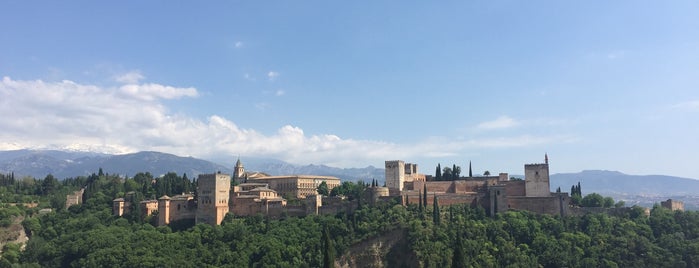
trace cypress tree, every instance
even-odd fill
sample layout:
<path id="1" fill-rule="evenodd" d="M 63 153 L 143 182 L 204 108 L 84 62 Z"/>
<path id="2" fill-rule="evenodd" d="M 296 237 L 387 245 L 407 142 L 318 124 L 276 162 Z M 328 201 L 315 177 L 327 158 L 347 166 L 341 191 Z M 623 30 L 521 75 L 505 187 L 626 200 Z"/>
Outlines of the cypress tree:
<path id="1" fill-rule="evenodd" d="M 441 221 L 439 206 L 438 201 L 436 194 L 434 194 L 433 205 L 433 221 L 435 225 L 439 225 Z"/>
<path id="2" fill-rule="evenodd" d="M 471 178 L 473 177 L 472 172 L 472 168 L 471 161 L 469 161 L 469 177 Z"/>
<path id="3" fill-rule="evenodd" d="M 453 247 L 454 251 L 452 258 L 452 267 L 458 268 L 462 267 L 466 267 L 466 263 L 464 261 L 464 252 L 463 247 L 462 236 L 461 232 L 457 230 L 456 238 L 454 243 L 455 243 Z"/>
<path id="4" fill-rule="evenodd" d="M 422 193 L 423 192 L 419 191 L 419 211 L 422 212 L 423 208 Z"/>
<path id="5" fill-rule="evenodd" d="M 324 255 L 323 260 L 323 267 L 326 268 L 335 268 L 334 264 L 335 256 L 334 247 L 332 241 L 330 237 L 329 232 L 327 227 L 325 227 L 323 233 L 323 251 Z"/>
<path id="6" fill-rule="evenodd" d="M 427 189 L 426 184 L 423 184 L 424 188 L 423 186 L 423 197 L 422 199 L 424 203 L 423 202 L 423 207 L 427 208 Z"/>
<path id="7" fill-rule="evenodd" d="M 438 181 L 442 180 L 442 177 L 441 164 L 438 163 L 438 166 L 436 168 L 435 175 L 435 179 Z"/>
<path id="8" fill-rule="evenodd" d="M 457 168 L 458 167 L 454 164 L 453 163 L 452 172 L 452 176 L 451 180 L 453 181 L 458 180 L 459 174 Z"/>
<path id="9" fill-rule="evenodd" d="M 578 182 L 577 187 L 577 191 L 578 195 L 582 196 L 581 188 L 580 183 L 581 182 Z"/>

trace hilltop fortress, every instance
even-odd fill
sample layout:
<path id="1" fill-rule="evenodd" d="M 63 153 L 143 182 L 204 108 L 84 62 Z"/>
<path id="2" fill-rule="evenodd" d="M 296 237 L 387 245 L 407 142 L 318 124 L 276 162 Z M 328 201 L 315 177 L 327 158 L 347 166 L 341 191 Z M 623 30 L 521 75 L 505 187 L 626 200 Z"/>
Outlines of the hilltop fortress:
<path id="1" fill-rule="evenodd" d="M 509 210 L 525 210 L 537 213 L 559 215 L 563 216 L 586 213 L 586 210 L 572 206 L 569 194 L 561 192 L 550 192 L 549 162 L 546 154 L 544 163 L 524 164 L 525 179 L 510 179 L 507 173 L 500 173 L 495 176 L 469 176 L 447 181 L 435 181 L 433 177 L 418 172 L 418 165 L 400 160 L 385 161 L 385 186 L 381 187 L 374 183 L 366 189 L 358 202 L 350 202 L 341 197 L 330 197 L 317 195 L 318 186 L 325 182 L 329 191 L 340 185 L 340 179 L 335 177 L 312 175 L 299 175 L 271 176 L 258 172 L 246 172 L 238 159 L 233 176 L 221 173 L 198 175 L 197 195 L 186 193 L 170 197 L 165 195 L 155 200 L 141 201 L 139 205 L 144 215 L 150 215 L 157 211 L 158 225 L 166 225 L 178 220 L 193 220 L 197 223 L 220 224 L 227 213 L 231 212 L 237 216 L 247 216 L 260 214 L 272 217 L 301 216 L 312 214 L 332 214 L 344 211 L 350 212 L 357 208 L 360 203 L 371 204 L 394 201 L 404 205 L 415 204 L 421 201 L 431 204 L 435 198 L 440 206 L 463 204 L 475 207 L 482 207 L 489 216 Z M 113 201 L 113 213 L 119 216 L 129 212 L 132 205 L 123 198 L 118 198 Z M 294 199 L 293 205 L 287 202 L 289 198 Z M 669 201 L 668 206 L 680 206 Z"/>
<path id="2" fill-rule="evenodd" d="M 544 163 L 530 164 L 524 165 L 525 173 L 525 180 L 510 180 L 507 173 L 500 173 L 496 176 L 481 176 L 461 177 L 457 180 L 445 181 L 436 181 L 426 180 L 426 175 L 417 173 L 417 165 L 398 160 L 386 161 L 386 182 L 390 195 L 400 196 L 403 204 L 417 203 L 421 200 L 421 196 L 428 196 L 427 201 L 430 205 L 435 195 L 440 205 L 464 204 L 483 207 L 490 216 L 510 209 L 531 211 L 538 213 L 567 215 L 570 204 L 570 199 L 568 193 L 550 193 L 550 184 L 548 157 L 546 155 Z"/>

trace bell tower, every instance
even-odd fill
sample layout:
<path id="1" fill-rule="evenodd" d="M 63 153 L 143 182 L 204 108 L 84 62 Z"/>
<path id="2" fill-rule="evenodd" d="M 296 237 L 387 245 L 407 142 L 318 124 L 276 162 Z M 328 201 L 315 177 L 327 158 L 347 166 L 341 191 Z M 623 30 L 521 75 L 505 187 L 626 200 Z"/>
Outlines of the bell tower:
<path id="1" fill-rule="evenodd" d="M 240 160 L 240 157 L 238 157 L 236 164 L 234 169 L 233 180 L 238 183 L 243 183 L 245 179 L 245 170 Z"/>

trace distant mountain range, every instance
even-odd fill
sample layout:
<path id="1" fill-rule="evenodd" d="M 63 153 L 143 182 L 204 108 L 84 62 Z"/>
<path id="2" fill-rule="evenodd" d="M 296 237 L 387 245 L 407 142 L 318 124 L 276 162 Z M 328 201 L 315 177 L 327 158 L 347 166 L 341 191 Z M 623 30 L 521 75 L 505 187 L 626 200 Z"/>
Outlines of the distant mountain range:
<path id="1" fill-rule="evenodd" d="M 97 172 L 101 167 L 104 172 L 131 176 L 139 172 L 149 172 L 158 177 L 170 171 L 179 174 L 187 173 L 190 178 L 199 174 L 208 173 L 219 171 L 232 174 L 235 160 L 232 156 L 224 165 L 191 157 L 182 157 L 170 154 L 149 151 L 129 154 L 114 155 L 94 153 L 51 150 L 15 150 L 11 151 L 0 151 L 0 173 L 7 173 L 14 172 L 16 176 L 31 176 L 37 178 L 44 178 L 48 173 L 60 179 L 79 176 L 86 176 Z M 272 175 L 297 174 L 307 174 L 333 176 L 346 180 L 355 181 L 360 180 L 369 181 L 373 178 L 384 180 L 384 169 L 378 169 L 371 166 L 364 168 L 338 168 L 321 165 L 296 166 L 279 160 L 252 158 L 242 160 L 247 171 L 260 171 Z"/>
<path id="2" fill-rule="evenodd" d="M 13 151 L 0 151 L 0 172 L 5 173 L 14 172 L 16 176 L 32 176 L 39 179 L 51 174 L 60 179 L 69 177 L 84 176 L 97 172 L 99 168 L 103 168 L 104 172 L 131 176 L 139 172 L 150 172 L 157 177 L 171 171 L 180 174 L 186 173 L 191 178 L 199 174 L 220 171 L 232 174 L 236 158 L 217 159 L 217 163 L 191 157 L 184 157 L 158 152 L 141 152 L 121 155 L 51 150 L 15 150 Z M 564 173 L 551 175 L 551 190 L 555 191 L 559 186 L 563 192 L 569 192 L 572 185 L 581 182 L 583 194 L 595 192 L 617 196 L 622 195 L 664 196 L 699 195 L 699 180 L 669 176 L 655 175 L 642 176 L 625 174 L 613 171 L 588 170 L 577 173 Z M 371 166 L 363 168 L 339 168 L 322 165 L 310 165 L 300 166 L 273 159 L 245 158 L 242 161 L 247 171 L 260 171 L 271 175 L 304 174 L 333 176 L 350 181 L 364 180 L 368 182 L 375 178 L 383 183 L 385 173 L 384 169 Z"/>
<path id="3" fill-rule="evenodd" d="M 580 182 L 583 194 L 595 192 L 602 194 L 609 194 L 614 195 L 627 194 L 651 196 L 654 195 L 666 196 L 691 195 L 699 195 L 699 180 L 687 178 L 659 175 L 630 175 L 615 171 L 593 170 L 586 170 L 578 173 L 563 173 L 551 175 L 551 190 L 555 191 L 559 186 L 563 192 L 569 192 L 572 185 Z"/>

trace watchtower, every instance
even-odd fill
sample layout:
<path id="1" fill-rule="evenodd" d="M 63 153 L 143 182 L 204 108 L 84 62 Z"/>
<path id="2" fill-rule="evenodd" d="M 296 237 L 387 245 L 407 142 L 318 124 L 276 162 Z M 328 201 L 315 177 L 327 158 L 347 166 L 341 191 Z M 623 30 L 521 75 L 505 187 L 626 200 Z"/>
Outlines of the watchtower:
<path id="1" fill-rule="evenodd" d="M 196 223 L 207 223 L 213 225 L 219 225 L 228 212 L 229 208 L 229 201 L 230 183 L 231 179 L 230 175 L 219 172 L 214 174 L 202 174 L 198 176 L 197 185 L 198 183 L 198 195 L 196 217 Z"/>
<path id="2" fill-rule="evenodd" d="M 385 174 L 386 188 L 387 186 L 391 192 L 401 193 L 399 192 L 403 190 L 403 186 L 405 179 L 405 165 L 404 161 L 400 160 L 393 160 L 389 161 L 385 161 Z"/>
<path id="3" fill-rule="evenodd" d="M 545 155 L 545 163 L 541 164 L 525 164 L 525 196 L 530 197 L 546 197 L 550 196 L 550 183 L 549 172 L 548 157 L 549 156 Z"/>

